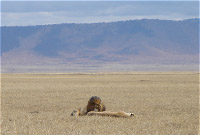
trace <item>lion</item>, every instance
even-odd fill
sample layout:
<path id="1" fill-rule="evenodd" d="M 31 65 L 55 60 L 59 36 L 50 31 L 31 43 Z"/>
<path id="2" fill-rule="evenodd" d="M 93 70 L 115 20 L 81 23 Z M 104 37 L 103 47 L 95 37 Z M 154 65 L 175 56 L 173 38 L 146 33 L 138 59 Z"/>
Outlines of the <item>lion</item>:
<path id="1" fill-rule="evenodd" d="M 92 96 L 89 100 L 87 106 L 83 108 L 78 108 L 80 109 L 74 110 L 71 114 L 71 116 L 83 116 L 87 115 L 90 116 L 94 115 L 99 116 L 107 116 L 122 117 L 130 117 L 135 115 L 133 113 L 129 113 L 122 111 L 115 112 L 107 111 L 106 112 L 106 108 L 104 104 L 101 100 L 101 98 L 96 96 Z"/>
<path id="2" fill-rule="evenodd" d="M 92 96 L 88 102 L 87 108 L 87 112 L 93 111 L 97 112 L 101 112 L 106 110 L 105 106 L 102 102 L 100 98 L 101 97 L 93 96 Z"/>

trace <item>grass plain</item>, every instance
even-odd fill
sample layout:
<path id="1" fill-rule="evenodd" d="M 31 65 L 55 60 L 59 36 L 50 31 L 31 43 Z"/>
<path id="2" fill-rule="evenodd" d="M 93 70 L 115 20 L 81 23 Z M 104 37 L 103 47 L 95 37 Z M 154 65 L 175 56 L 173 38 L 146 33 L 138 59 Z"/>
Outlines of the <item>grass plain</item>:
<path id="1" fill-rule="evenodd" d="M 168 72 L 160 73 L 153 72 L 149 73 L 123 73 L 89 74 L 1 74 L 1 134 L 4 135 L 104 135 L 102 134 L 109 135 L 198 135 L 199 125 L 199 74 L 191 72 Z M 69 114 L 76 108 L 85 106 L 90 97 L 95 95 L 101 97 L 109 111 L 117 111 L 121 110 L 134 113 L 136 117 L 130 118 L 119 118 L 109 117 L 91 116 L 73 117 Z"/>

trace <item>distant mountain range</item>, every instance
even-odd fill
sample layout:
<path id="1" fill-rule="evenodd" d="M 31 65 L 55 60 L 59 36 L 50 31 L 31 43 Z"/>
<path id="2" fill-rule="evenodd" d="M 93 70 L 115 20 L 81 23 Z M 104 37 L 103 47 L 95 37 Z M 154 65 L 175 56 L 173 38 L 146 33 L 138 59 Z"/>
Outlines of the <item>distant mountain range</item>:
<path id="1" fill-rule="evenodd" d="M 135 67 L 143 65 L 152 65 L 156 68 L 159 65 L 167 66 L 172 65 L 198 65 L 199 61 L 199 19 L 190 19 L 181 21 L 163 20 L 144 19 L 142 20 L 135 20 L 106 23 L 78 24 L 62 24 L 33 26 L 23 26 L 1 27 L 1 42 L 2 72 L 73 72 L 80 71 L 78 72 L 87 71 L 107 71 L 105 70 L 114 71 L 134 71 Z"/>

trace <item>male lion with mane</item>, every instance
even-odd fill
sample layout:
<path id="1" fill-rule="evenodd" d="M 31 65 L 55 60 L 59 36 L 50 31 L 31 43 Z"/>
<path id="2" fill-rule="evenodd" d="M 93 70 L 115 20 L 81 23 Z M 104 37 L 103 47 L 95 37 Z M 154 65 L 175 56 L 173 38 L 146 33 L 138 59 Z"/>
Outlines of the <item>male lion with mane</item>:
<path id="1" fill-rule="evenodd" d="M 75 110 L 71 113 L 71 116 L 82 116 L 86 115 L 90 116 L 94 115 L 101 116 L 107 116 L 122 117 L 130 117 L 135 115 L 133 113 L 129 113 L 122 111 L 115 112 L 107 111 L 106 112 L 106 108 L 105 106 L 101 100 L 100 97 L 94 96 L 92 96 L 88 102 L 87 106 L 86 107 Z"/>

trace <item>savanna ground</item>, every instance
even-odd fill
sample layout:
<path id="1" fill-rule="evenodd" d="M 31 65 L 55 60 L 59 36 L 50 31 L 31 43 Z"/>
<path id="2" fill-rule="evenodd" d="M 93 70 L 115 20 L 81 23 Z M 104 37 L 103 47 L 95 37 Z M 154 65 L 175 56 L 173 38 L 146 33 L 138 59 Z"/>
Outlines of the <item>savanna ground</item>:
<path id="1" fill-rule="evenodd" d="M 190 72 L 184 73 L 168 73 L 146 73 L 114 74 L 2 74 L 1 79 L 1 110 L 2 114 L 1 125 L 1 134 L 4 135 L 95 135 L 167 135 L 197 135 L 199 127 L 199 74 Z M 90 97 L 95 95 L 100 96 L 106 105 L 108 110 L 114 111 L 123 110 L 127 112 L 133 112 L 136 116 L 132 118 L 119 118 L 109 117 L 91 116 L 73 117 L 69 115 L 74 109 L 86 105 Z"/>

